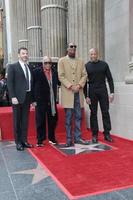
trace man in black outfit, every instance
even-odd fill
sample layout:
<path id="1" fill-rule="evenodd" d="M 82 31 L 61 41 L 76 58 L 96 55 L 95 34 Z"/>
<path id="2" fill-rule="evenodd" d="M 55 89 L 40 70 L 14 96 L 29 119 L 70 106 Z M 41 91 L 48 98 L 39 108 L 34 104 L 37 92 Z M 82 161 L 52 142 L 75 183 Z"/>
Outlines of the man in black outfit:
<path id="1" fill-rule="evenodd" d="M 27 138 L 28 122 L 30 107 L 31 100 L 32 80 L 32 74 L 28 64 L 28 52 L 27 48 L 23 47 L 21 47 L 18 51 L 18 55 L 19 61 L 13 64 L 10 64 L 8 68 L 7 75 L 7 84 L 9 93 L 11 100 L 13 110 L 14 128 L 14 134 L 15 138 L 16 148 L 19 151 L 23 151 L 25 147 L 26 148 L 30 148 L 33 146 L 27 142 Z"/>
<path id="2" fill-rule="evenodd" d="M 88 103 L 91 111 L 90 118 L 90 124 L 92 132 L 92 142 L 97 144 L 98 140 L 98 132 L 99 130 L 98 125 L 97 114 L 98 102 L 99 102 L 102 114 L 103 125 L 104 131 L 104 139 L 112 143 L 112 139 L 110 135 L 111 125 L 110 117 L 109 112 L 109 102 L 112 102 L 114 98 L 114 85 L 112 76 L 109 67 L 107 63 L 98 59 L 98 53 L 97 49 L 93 48 L 89 50 L 90 56 L 90 60 L 86 65 L 86 70 L 88 75 L 88 79 L 89 87 L 87 90 L 87 82 L 84 88 L 84 92 L 86 99 L 87 105 Z M 109 86 L 110 91 L 110 95 L 108 95 L 108 93 L 106 85 L 106 79 L 107 79 Z"/>

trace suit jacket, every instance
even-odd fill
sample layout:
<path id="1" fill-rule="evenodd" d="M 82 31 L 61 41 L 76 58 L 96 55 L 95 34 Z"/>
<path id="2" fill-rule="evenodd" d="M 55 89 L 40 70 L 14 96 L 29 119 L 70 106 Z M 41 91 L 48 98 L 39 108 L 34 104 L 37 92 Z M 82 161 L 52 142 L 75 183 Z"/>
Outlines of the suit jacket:
<path id="1" fill-rule="evenodd" d="M 9 65 L 7 73 L 7 83 L 9 94 L 11 98 L 16 97 L 18 99 L 19 103 L 23 103 L 25 99 L 26 95 L 26 79 L 22 68 L 19 62 L 12 64 Z M 31 91 L 32 89 L 32 82 L 33 84 L 32 72 L 31 68 L 28 66 L 30 70 L 31 74 Z"/>
<path id="2" fill-rule="evenodd" d="M 74 93 L 68 88 L 72 85 L 75 85 L 80 84 L 81 88 L 79 91 L 80 100 L 80 104 L 82 108 L 84 105 L 84 101 L 83 88 L 85 84 L 87 78 L 87 74 L 86 71 L 85 66 L 82 60 L 78 58 L 75 58 L 75 64 L 72 64 L 67 56 L 65 56 L 59 60 L 58 67 L 58 71 L 59 79 L 61 83 L 61 102 L 64 108 L 73 108 L 74 106 Z"/>
<path id="3" fill-rule="evenodd" d="M 50 89 L 48 81 L 45 74 L 44 75 L 43 67 L 40 67 L 33 70 L 33 91 L 34 101 L 37 102 L 37 105 L 42 105 L 46 107 L 46 109 L 49 104 L 50 106 Z M 54 95 L 55 102 L 56 104 L 57 90 L 57 85 L 59 84 L 57 71 L 52 66 L 51 70 L 52 68 L 52 84 Z"/>

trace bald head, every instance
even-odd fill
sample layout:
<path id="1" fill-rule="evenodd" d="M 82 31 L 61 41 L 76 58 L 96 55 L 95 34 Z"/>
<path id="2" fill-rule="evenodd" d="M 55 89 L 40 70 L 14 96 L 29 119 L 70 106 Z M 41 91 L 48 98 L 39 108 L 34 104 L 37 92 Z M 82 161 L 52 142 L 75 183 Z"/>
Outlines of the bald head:
<path id="1" fill-rule="evenodd" d="M 98 50 L 95 48 L 91 48 L 89 51 L 89 56 L 91 61 L 93 62 L 97 62 L 98 58 Z"/>

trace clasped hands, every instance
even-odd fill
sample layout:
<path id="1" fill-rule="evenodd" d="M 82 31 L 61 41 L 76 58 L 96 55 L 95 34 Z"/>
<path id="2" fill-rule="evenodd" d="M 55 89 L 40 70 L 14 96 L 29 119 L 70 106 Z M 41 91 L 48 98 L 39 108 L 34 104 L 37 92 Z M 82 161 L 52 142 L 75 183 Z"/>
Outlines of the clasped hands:
<path id="1" fill-rule="evenodd" d="M 75 93 L 79 92 L 80 87 L 79 83 L 78 85 L 73 85 L 69 88 Z"/>

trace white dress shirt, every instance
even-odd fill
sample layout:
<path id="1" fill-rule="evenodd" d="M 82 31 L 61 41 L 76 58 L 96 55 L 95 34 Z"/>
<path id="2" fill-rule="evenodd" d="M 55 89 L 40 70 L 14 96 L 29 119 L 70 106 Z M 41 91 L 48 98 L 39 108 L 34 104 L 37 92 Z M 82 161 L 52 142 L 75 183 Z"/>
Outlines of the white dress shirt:
<path id="1" fill-rule="evenodd" d="M 21 61 L 20 59 L 19 62 L 21 66 L 25 76 L 27 79 L 26 75 L 25 64 L 27 65 L 28 72 L 29 78 L 29 90 L 26 91 L 31 91 L 31 75 L 30 71 L 28 67 L 28 64 Z"/>

